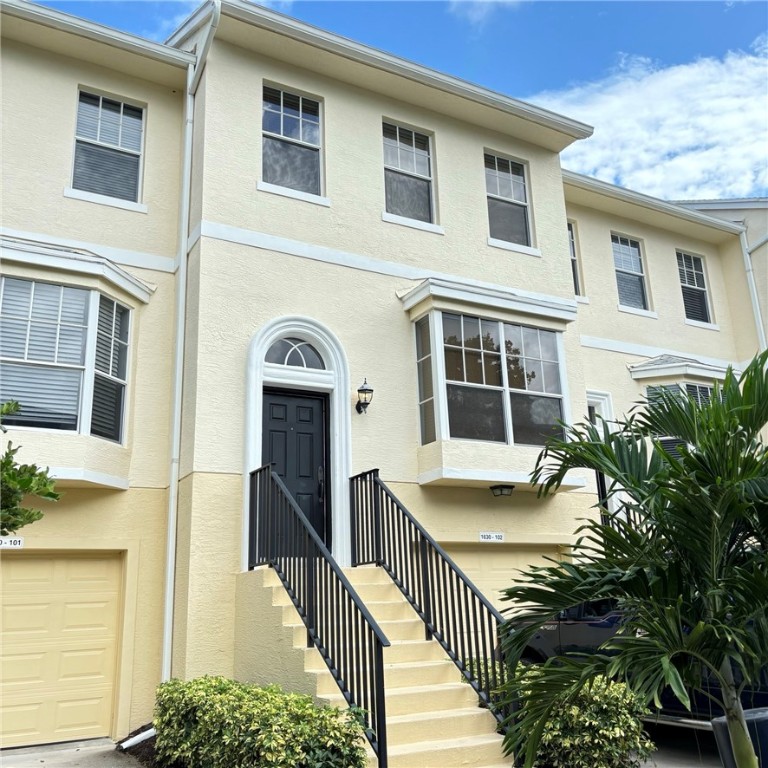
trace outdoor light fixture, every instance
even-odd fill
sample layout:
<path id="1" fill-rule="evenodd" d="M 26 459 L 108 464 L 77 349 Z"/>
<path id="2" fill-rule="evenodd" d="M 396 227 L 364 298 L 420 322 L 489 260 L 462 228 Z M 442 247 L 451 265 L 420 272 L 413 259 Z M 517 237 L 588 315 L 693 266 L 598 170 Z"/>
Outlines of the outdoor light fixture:
<path id="1" fill-rule="evenodd" d="M 500 484 L 489 487 L 494 497 L 511 496 L 515 486 L 511 485 Z"/>
<path id="2" fill-rule="evenodd" d="M 372 399 L 374 390 L 367 382 L 367 377 L 357 390 L 358 400 L 356 407 L 357 413 L 365 413 Z"/>

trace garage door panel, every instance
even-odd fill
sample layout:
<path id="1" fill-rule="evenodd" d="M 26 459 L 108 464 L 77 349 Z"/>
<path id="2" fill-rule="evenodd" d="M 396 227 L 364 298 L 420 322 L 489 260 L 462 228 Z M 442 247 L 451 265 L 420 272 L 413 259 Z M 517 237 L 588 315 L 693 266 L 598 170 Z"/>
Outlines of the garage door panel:
<path id="1" fill-rule="evenodd" d="M 121 566 L 119 556 L 97 557 L 59 554 L 47 556 L 53 563 L 45 563 L 46 557 L 34 553 L 2 557 L 4 623 L 0 653 L 0 694 L 2 698 L 2 746 L 73 740 L 109 735 L 111 720 L 120 618 Z M 96 567 L 92 578 L 87 571 L 91 564 Z"/>

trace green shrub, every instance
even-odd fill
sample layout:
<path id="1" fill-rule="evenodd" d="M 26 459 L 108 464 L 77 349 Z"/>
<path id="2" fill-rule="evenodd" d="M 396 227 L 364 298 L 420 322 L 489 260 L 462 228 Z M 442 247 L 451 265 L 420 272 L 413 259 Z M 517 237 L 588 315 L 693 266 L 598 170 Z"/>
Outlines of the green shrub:
<path id="1" fill-rule="evenodd" d="M 156 750 L 158 763 L 169 768 L 338 768 L 363 768 L 366 764 L 363 727 L 354 710 L 317 707 L 309 696 L 285 693 L 277 686 L 258 687 L 219 677 L 202 677 L 187 682 L 172 680 L 159 685 L 155 708 Z"/>
<path id="2" fill-rule="evenodd" d="M 642 701 L 623 684 L 598 677 L 574 697 L 555 707 L 544 729 L 535 764 L 536 768 L 636 768 L 642 765 L 655 748 L 645 733 L 640 718 L 649 712 Z M 526 675 L 543 674 L 534 668 L 526 671 Z"/>

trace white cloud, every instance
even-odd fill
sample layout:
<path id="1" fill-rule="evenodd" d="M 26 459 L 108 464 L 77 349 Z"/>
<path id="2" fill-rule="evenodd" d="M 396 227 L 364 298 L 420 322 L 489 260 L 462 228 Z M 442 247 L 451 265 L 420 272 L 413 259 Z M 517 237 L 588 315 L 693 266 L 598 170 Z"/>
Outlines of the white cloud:
<path id="1" fill-rule="evenodd" d="M 467 21 L 478 31 L 483 27 L 485 23 L 495 10 L 502 6 L 517 5 L 524 0 L 450 0 L 448 8 L 449 12 Z"/>
<path id="2" fill-rule="evenodd" d="M 566 168 L 661 198 L 676 199 L 768 196 L 768 34 L 755 39 L 750 52 L 729 52 L 722 58 L 703 58 L 687 64 L 663 68 L 646 58 L 621 56 L 615 72 L 600 81 L 577 85 L 563 91 L 536 94 L 525 100 L 595 126 L 595 135 L 568 148 L 561 157 Z"/>

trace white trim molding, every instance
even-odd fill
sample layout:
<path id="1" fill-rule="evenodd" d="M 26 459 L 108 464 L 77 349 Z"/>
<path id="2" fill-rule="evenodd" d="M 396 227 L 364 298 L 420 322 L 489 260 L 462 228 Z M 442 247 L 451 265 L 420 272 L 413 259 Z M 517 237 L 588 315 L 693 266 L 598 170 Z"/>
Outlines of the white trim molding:
<path id="1" fill-rule="evenodd" d="M 118 490 L 127 490 L 129 486 L 129 481 L 127 477 L 116 476 L 83 468 L 55 467 L 49 467 L 49 475 L 64 487 L 71 486 L 90 485 Z"/>
<path id="2" fill-rule="evenodd" d="M 417 477 L 417 484 L 422 485 L 432 485 L 474 487 L 488 487 L 494 484 L 513 484 L 521 490 L 532 491 L 537 491 L 539 487 L 531 482 L 531 473 L 523 471 L 503 471 L 470 469 L 441 466 L 420 473 Z M 580 489 L 586 487 L 586 479 L 568 472 L 560 487 L 563 491 Z"/>
<path id="3" fill-rule="evenodd" d="M 444 235 L 445 231 L 443 227 L 432 223 L 406 217 L 382 211 L 382 221 L 440 235 Z"/>
<path id="4" fill-rule="evenodd" d="M 0 226 L 0 238 L 11 240 L 23 240 L 35 245 L 47 246 L 66 251 L 83 251 L 117 264 L 168 273 L 173 273 L 175 269 L 175 258 L 162 256 L 155 254 L 113 247 L 91 242 L 58 237 L 54 240 L 46 234 L 18 230 L 7 227 Z"/>
<path id="5" fill-rule="evenodd" d="M 724 380 L 726 372 L 726 367 L 709 365 L 694 359 L 674 358 L 670 356 L 660 356 L 638 364 L 628 366 L 632 379 L 637 380 L 667 378 L 683 379 L 689 377 L 695 377 L 714 380 Z"/>
<path id="6" fill-rule="evenodd" d="M 67 187 L 63 192 L 64 197 L 107 206 L 144 214 L 148 213 L 148 208 L 146 204 L 131 201 Z"/>
<path id="7" fill-rule="evenodd" d="M 325 207 L 330 207 L 331 203 L 330 199 L 324 196 L 316 195 L 261 181 L 257 181 L 257 191 L 269 193 L 314 204 Z"/>
<path id="8" fill-rule="evenodd" d="M 156 288 L 135 277 L 107 258 L 85 250 L 74 250 L 57 244 L 0 237 L 0 260 L 39 267 L 81 275 L 86 275 L 101 278 L 142 303 L 148 303 Z"/>
<path id="9" fill-rule="evenodd" d="M 351 534 L 349 516 L 349 495 L 347 483 L 351 472 L 351 418 L 350 379 L 347 360 L 342 345 L 332 332 L 311 318 L 299 316 L 285 316 L 271 320 L 252 337 L 249 348 L 246 374 L 245 443 L 244 447 L 242 541 L 241 559 L 243 571 L 248 568 L 248 484 L 250 472 L 261 466 L 262 456 L 263 389 L 265 385 L 327 393 L 329 397 L 329 417 L 330 469 L 333 538 L 332 547 L 334 556 L 342 566 L 351 564 Z M 265 355 L 274 341 L 287 336 L 298 338 L 313 344 L 327 366 L 324 371 L 265 363 Z"/>
<path id="10" fill-rule="evenodd" d="M 541 257 L 542 255 L 541 250 L 537 248 L 514 243 L 490 237 L 487 237 L 487 244 L 488 246 L 516 253 L 537 257 Z"/>

